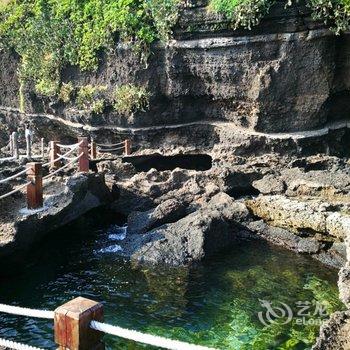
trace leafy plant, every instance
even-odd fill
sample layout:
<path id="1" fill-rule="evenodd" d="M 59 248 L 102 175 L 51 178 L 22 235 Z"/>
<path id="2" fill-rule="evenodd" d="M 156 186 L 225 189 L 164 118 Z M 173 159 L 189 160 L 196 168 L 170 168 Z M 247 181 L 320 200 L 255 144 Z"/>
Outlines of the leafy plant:
<path id="1" fill-rule="evenodd" d="M 179 3 L 180 5 L 180 0 L 165 1 L 163 0 L 152 0 L 146 2 L 146 5 L 150 11 L 154 20 L 154 24 L 158 34 L 158 37 L 164 41 L 166 41 L 171 37 L 172 33 L 172 28 L 176 23 L 178 19 L 179 14 L 178 9 Z"/>
<path id="2" fill-rule="evenodd" d="M 104 99 L 100 99 L 96 101 L 92 104 L 92 111 L 96 114 L 102 114 L 105 108 L 105 101 Z"/>
<path id="3" fill-rule="evenodd" d="M 69 83 L 63 83 L 61 86 L 59 94 L 59 99 L 65 103 L 69 103 L 71 100 L 72 95 L 74 91 L 74 87 L 72 82 L 67 82 Z"/>
<path id="4" fill-rule="evenodd" d="M 275 2 L 275 0 L 211 0 L 209 5 L 209 9 L 215 12 L 220 13 L 226 16 L 230 21 L 230 25 L 233 29 L 237 29 L 239 27 L 243 27 L 249 29 L 258 24 L 263 17 L 269 12 L 270 8 Z"/>
<path id="5" fill-rule="evenodd" d="M 137 111 L 143 111 L 149 107 L 150 92 L 144 87 L 140 87 L 130 84 L 120 86 L 116 89 L 114 98 L 115 100 L 114 104 L 114 108 L 118 113 L 126 115 L 130 115 Z"/>
<path id="6" fill-rule="evenodd" d="M 209 10 L 224 15 L 230 22 L 230 27 L 236 29 L 239 27 L 243 27 L 249 29 L 258 24 L 265 15 L 269 12 L 271 7 L 277 0 L 211 0 L 209 4 Z M 325 24 L 329 25 L 336 34 L 350 29 L 350 0 L 306 0 L 306 4 L 312 11 L 312 15 L 315 20 L 322 20 Z M 292 4 L 292 0 L 286 1 L 286 6 L 290 6 Z"/>
<path id="7" fill-rule="evenodd" d="M 93 110 L 94 108 L 98 110 L 101 109 L 101 101 L 104 101 L 105 96 L 104 95 L 105 91 L 106 93 L 107 87 L 105 86 L 94 86 L 90 84 L 89 85 L 81 86 L 78 91 L 76 101 L 79 108 L 88 109 L 89 109 Z M 97 101 L 99 103 L 96 105 Z"/>
<path id="8" fill-rule="evenodd" d="M 331 27 L 331 28 L 336 34 L 340 34 L 341 32 L 346 31 L 350 29 L 350 0 L 309 0 L 307 4 L 312 10 L 312 17 L 316 20 L 320 20 Z"/>

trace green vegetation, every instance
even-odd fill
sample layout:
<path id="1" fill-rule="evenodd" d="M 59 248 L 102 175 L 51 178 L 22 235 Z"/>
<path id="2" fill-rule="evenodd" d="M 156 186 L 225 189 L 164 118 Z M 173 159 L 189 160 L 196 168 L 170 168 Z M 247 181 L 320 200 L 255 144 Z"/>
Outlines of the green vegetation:
<path id="1" fill-rule="evenodd" d="M 234 29 L 242 27 L 249 29 L 258 24 L 263 17 L 268 13 L 271 7 L 277 0 L 210 0 L 209 9 L 214 12 L 222 14 L 230 20 L 231 26 Z M 320 20 L 331 27 L 334 32 L 339 33 L 350 29 L 350 0 L 306 0 L 306 4 L 312 11 L 312 15 L 315 20 Z M 290 6 L 292 4 L 292 0 L 286 0 L 286 6 Z"/>
<path id="2" fill-rule="evenodd" d="M 95 86 L 88 84 L 90 85 L 81 86 L 77 93 L 77 97 L 76 102 L 78 107 L 84 109 L 92 110 L 95 114 L 99 114 L 103 113 L 105 105 L 107 86 Z"/>
<path id="3" fill-rule="evenodd" d="M 131 44 L 133 48 L 143 56 L 148 52 L 149 45 L 154 41 L 159 39 L 164 40 L 170 35 L 172 27 L 177 19 L 177 9 L 179 0 L 9 0 L 0 2 L 0 49 L 4 47 L 12 49 L 20 56 L 21 61 L 19 72 L 22 88 L 21 100 L 23 101 L 23 86 L 28 82 L 34 82 L 37 93 L 48 96 L 53 96 L 59 93 L 60 85 L 60 75 L 62 68 L 68 65 L 78 66 L 82 70 L 94 70 L 98 68 L 100 53 L 111 47 L 116 40 Z"/>
<path id="4" fill-rule="evenodd" d="M 128 85 L 123 85 L 117 88 L 115 92 L 115 97 L 114 108 L 118 113 L 126 115 L 130 115 L 134 112 L 138 110 L 143 110 L 143 111 L 149 107 L 149 102 L 150 94 L 145 87 L 140 87 L 130 84 L 126 84 Z"/>
<path id="5" fill-rule="evenodd" d="M 209 9 L 215 12 L 223 14 L 230 20 L 231 25 L 233 29 L 237 29 L 239 27 L 243 27 L 249 29 L 258 24 L 263 17 L 268 13 L 270 8 L 275 2 L 275 0 L 211 0 L 209 5 Z"/>
<path id="6" fill-rule="evenodd" d="M 20 81 L 20 108 L 24 110 L 24 94 L 28 83 L 33 84 L 38 94 L 51 97 L 58 97 L 63 101 L 68 101 L 70 97 L 69 87 L 61 83 L 61 72 L 64 67 L 71 65 L 79 67 L 83 71 L 89 70 L 97 71 L 101 54 L 111 48 L 116 41 L 127 43 L 139 54 L 142 61 L 149 56 L 151 43 L 157 40 L 167 41 L 171 37 L 172 29 L 178 18 L 180 3 L 184 0 L 0 0 L 0 49 L 5 48 L 13 50 L 19 55 L 21 61 L 18 73 Z M 276 0 L 210 0 L 209 9 L 226 16 L 230 21 L 230 26 L 235 29 L 241 27 L 250 29 L 266 15 Z M 307 5 L 312 9 L 313 17 L 326 23 L 337 33 L 350 29 L 350 0 L 306 0 Z M 95 107 L 99 110 L 103 109 L 100 101 Z M 291 5 L 292 0 L 287 0 L 286 6 Z M 122 107 L 116 102 L 117 109 Z"/>
<path id="7" fill-rule="evenodd" d="M 74 87 L 71 81 L 67 83 L 63 83 L 60 89 L 59 95 L 59 99 L 63 102 L 65 103 L 69 103 L 71 100 L 72 95 L 74 91 Z"/>

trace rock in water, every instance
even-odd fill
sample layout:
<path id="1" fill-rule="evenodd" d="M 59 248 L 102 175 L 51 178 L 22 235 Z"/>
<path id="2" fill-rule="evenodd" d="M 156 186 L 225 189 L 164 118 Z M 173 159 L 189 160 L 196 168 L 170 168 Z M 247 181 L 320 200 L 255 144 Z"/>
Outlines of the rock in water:
<path id="1" fill-rule="evenodd" d="M 167 223 L 172 223 L 180 219 L 186 215 L 186 206 L 175 199 L 170 199 L 165 201 L 159 205 L 154 209 L 144 212 L 135 212 L 131 213 L 128 217 L 128 233 L 131 234 L 140 233 L 144 233 L 154 228 L 158 227 Z"/>
<path id="2" fill-rule="evenodd" d="M 200 209 L 174 223 L 164 225 L 154 230 L 143 235 L 132 235 L 127 238 L 127 246 L 123 247 L 127 255 L 131 256 L 132 260 L 141 263 L 152 263 L 156 264 L 161 263 L 175 266 L 184 265 L 199 261 L 235 244 L 240 239 L 245 238 L 249 235 L 249 231 L 245 230 L 239 223 L 249 217 L 249 212 L 244 204 L 234 201 L 231 197 L 224 193 L 219 193 Z"/>

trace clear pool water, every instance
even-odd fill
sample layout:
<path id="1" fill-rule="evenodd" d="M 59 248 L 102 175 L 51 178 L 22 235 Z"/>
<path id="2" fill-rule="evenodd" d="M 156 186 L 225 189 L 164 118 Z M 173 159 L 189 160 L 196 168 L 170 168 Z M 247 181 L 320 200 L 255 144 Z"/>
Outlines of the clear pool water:
<path id="1" fill-rule="evenodd" d="M 81 296 L 104 302 L 106 322 L 117 325 L 193 343 L 210 346 L 220 349 L 262 349 L 309 349 L 317 336 L 319 326 L 311 323 L 342 307 L 339 301 L 336 283 L 338 272 L 326 268 L 311 258 L 296 255 L 261 242 L 245 242 L 228 251 L 192 268 L 137 268 L 117 256 L 110 247 L 117 244 L 116 236 L 111 236 L 107 226 L 95 223 L 99 221 L 96 217 L 90 217 L 91 222 L 81 221 L 58 232 L 32 252 L 33 262 L 20 274 L 0 279 L 0 302 L 41 309 L 53 309 L 74 297 Z M 52 322 L 4 315 L 0 315 L 0 336 L 49 349 L 55 349 L 52 333 Z M 155 349 L 146 346 L 106 336 L 107 349 Z M 303 305 L 308 305 L 306 312 L 311 313 L 300 325 L 299 313 Z M 261 304 L 261 299 L 273 304 L 269 314 Z M 289 323 L 288 306 L 294 314 Z M 276 322 L 269 323 L 268 315 Z M 259 318 L 260 311 L 265 326 Z"/>

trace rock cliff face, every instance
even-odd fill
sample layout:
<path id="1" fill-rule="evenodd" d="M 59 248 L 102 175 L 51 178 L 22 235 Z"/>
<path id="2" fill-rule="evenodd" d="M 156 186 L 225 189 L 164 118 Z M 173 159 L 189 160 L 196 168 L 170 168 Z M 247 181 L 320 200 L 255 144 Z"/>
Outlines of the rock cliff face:
<path id="1" fill-rule="evenodd" d="M 313 22 L 307 9 L 299 4 L 285 9 L 285 2 L 278 2 L 259 26 L 250 31 L 229 31 L 225 19 L 208 11 L 206 0 L 191 0 L 184 6 L 173 39 L 166 48 L 155 44 L 147 67 L 141 64 L 139 58 L 128 48 L 118 46 L 103 58 L 98 72 L 89 74 L 80 72 L 74 68 L 67 68 L 63 73 L 63 81 L 71 81 L 76 85 L 106 85 L 111 93 L 118 85 L 129 83 L 147 86 L 152 95 L 149 111 L 136 113 L 130 117 L 121 116 L 111 110 L 103 115 L 97 116 L 87 111 L 79 111 L 71 104 L 66 105 L 54 99 L 49 99 L 38 96 L 29 87 L 26 96 L 27 111 L 38 122 L 44 118 L 39 113 L 48 113 L 79 125 L 102 127 L 141 127 L 203 121 L 225 121 L 236 127 L 263 132 L 284 132 L 306 130 L 322 127 L 327 121 L 349 118 L 349 105 L 345 103 L 350 96 L 350 63 L 347 58 L 350 53 L 350 35 L 337 37 L 317 23 Z M 2 52 L 0 56 L 0 106 L 18 108 L 18 82 L 16 76 L 17 59 L 12 53 Z M 16 112 L 2 108 L 2 114 L 16 118 Z"/>

